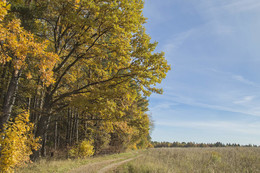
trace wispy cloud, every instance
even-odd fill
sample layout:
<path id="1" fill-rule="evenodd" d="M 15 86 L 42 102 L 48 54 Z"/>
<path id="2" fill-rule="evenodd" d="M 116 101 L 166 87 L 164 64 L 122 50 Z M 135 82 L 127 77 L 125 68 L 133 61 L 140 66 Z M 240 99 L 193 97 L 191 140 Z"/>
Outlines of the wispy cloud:
<path id="1" fill-rule="evenodd" d="M 158 110 L 164 110 L 162 109 L 166 110 L 169 109 L 173 106 L 176 106 L 180 104 L 176 103 L 170 102 L 172 103 L 168 102 L 163 102 L 161 103 L 160 103 L 151 108 L 153 111 Z"/>
<path id="2" fill-rule="evenodd" d="M 253 86 L 254 87 L 260 87 L 258 84 L 250 80 L 245 78 L 245 77 L 241 75 L 235 74 L 231 72 L 224 71 L 218 70 L 214 68 L 211 68 L 207 69 L 207 70 L 212 72 L 216 74 L 217 75 L 221 75 L 219 76 L 225 77 L 229 79 L 232 79 L 239 82 L 244 84 Z"/>
<path id="3" fill-rule="evenodd" d="M 174 127 L 188 128 L 205 129 L 215 130 L 229 132 L 237 132 L 242 133 L 255 135 L 259 135 L 260 127 L 260 122 L 256 122 L 252 123 L 248 122 L 242 123 L 243 122 L 238 122 L 218 121 L 192 121 L 194 122 L 186 121 L 157 121 L 159 122 L 155 122 L 155 125 L 169 126 Z"/>
<path id="4" fill-rule="evenodd" d="M 168 42 L 163 48 L 163 52 L 164 51 L 169 54 L 171 54 L 179 48 L 190 36 L 196 32 L 197 28 L 192 28 L 194 29 L 191 29 L 187 31 L 182 32 L 176 35 L 176 34 L 171 37 L 170 38 Z"/>
<path id="5" fill-rule="evenodd" d="M 220 0 L 216 1 L 200 0 L 199 3 L 198 7 L 199 7 L 204 10 L 203 11 L 208 13 L 210 16 L 221 15 L 226 13 L 227 12 L 232 14 L 251 11 L 254 10 L 259 10 L 260 5 L 260 1 L 258 0 Z M 196 2 L 197 4 L 197 1 Z"/>
<path id="6" fill-rule="evenodd" d="M 256 45 L 260 37 L 258 29 L 260 25 L 258 18 L 260 17 L 260 0 L 219 0 L 215 1 L 203 0 L 191 0 L 185 1 L 177 0 L 166 0 L 168 4 L 161 3 L 158 1 L 146 1 L 150 4 L 149 17 L 153 22 L 148 31 L 156 31 L 155 35 L 151 34 L 152 38 L 156 40 L 160 43 L 160 50 L 165 51 L 167 59 L 174 67 L 160 86 L 164 89 L 164 95 L 152 95 L 150 105 L 150 111 L 155 119 L 155 124 L 161 124 L 161 130 L 157 137 L 164 136 L 168 131 L 167 125 L 177 127 L 171 129 L 176 130 L 181 129 L 185 131 L 180 135 L 180 139 L 186 136 L 192 138 L 189 132 L 193 132 L 189 127 L 204 130 L 196 130 L 201 132 L 206 131 L 212 128 L 215 130 L 222 129 L 222 134 L 226 130 L 232 132 L 237 140 L 253 141 L 249 138 L 259 137 L 260 117 L 260 89 L 259 68 L 260 62 L 258 57 L 260 52 Z M 201 140 L 213 138 L 210 133 L 201 136 Z M 201 135 L 194 132 L 195 139 Z M 225 140 L 222 135 L 219 139 Z"/>
<path id="7" fill-rule="evenodd" d="M 258 0 L 222 0 L 214 1 L 202 0 L 198 0 L 200 1 L 195 1 L 195 5 L 201 17 L 205 19 L 205 22 L 210 24 L 212 28 L 211 29 L 215 31 L 217 34 L 222 35 L 232 34 L 233 33 L 238 29 L 235 23 L 239 20 L 237 20 L 238 16 L 238 13 L 245 13 L 245 14 L 253 12 L 258 12 L 260 8 L 260 1 Z"/>
<path id="8" fill-rule="evenodd" d="M 145 2 L 144 6 L 144 10 L 143 12 L 145 17 L 148 17 L 148 22 L 153 25 L 157 25 L 161 23 L 166 22 L 173 16 L 169 15 L 165 15 L 165 13 L 163 13 L 163 9 L 168 6 L 171 6 L 172 2 L 173 4 L 172 0 L 164 0 L 164 3 L 162 3 L 159 1 L 155 1 Z"/>
<path id="9" fill-rule="evenodd" d="M 253 101 L 253 99 L 256 97 L 254 96 L 246 96 L 244 97 L 240 100 L 235 101 L 232 103 L 237 104 L 243 104 Z"/>
<path id="10" fill-rule="evenodd" d="M 168 100 L 169 102 L 168 106 L 172 103 L 178 104 L 182 104 L 191 106 L 196 107 L 218 111 L 223 111 L 228 112 L 237 113 L 249 116 L 260 117 L 260 109 L 256 107 L 252 106 L 247 106 L 252 104 L 249 102 L 251 101 L 256 97 L 252 96 L 247 96 L 243 98 L 240 100 L 236 100 L 232 102 L 228 103 L 227 100 L 220 100 L 215 104 L 205 103 L 209 101 L 202 102 L 194 98 L 189 98 L 191 97 L 177 95 L 168 93 L 167 96 L 162 97 L 164 100 Z M 160 112 L 164 106 L 160 106 L 158 103 L 157 107 L 151 109 L 152 112 Z M 241 103 L 240 104 L 240 105 L 237 104 Z"/>
<path id="11" fill-rule="evenodd" d="M 247 12 L 245 11 L 259 10 L 260 6 L 260 1 L 258 0 L 238 0 L 234 1 L 223 6 L 221 7 L 224 9 L 229 11 L 230 12 L 234 13 Z"/>
<path id="12" fill-rule="evenodd" d="M 232 75 L 232 78 L 236 80 L 245 84 L 251 85 L 255 86 L 255 83 L 244 78 L 243 76 L 239 75 Z"/>
<path id="13" fill-rule="evenodd" d="M 205 68 L 199 70 L 201 71 L 197 72 L 204 75 L 199 77 L 209 80 L 209 85 L 206 87 L 199 84 L 191 83 L 188 81 L 178 82 L 173 85 L 169 85 L 164 87 L 165 93 L 163 96 L 156 95 L 152 95 L 152 97 L 158 100 L 163 99 L 163 104 L 168 106 L 168 108 L 174 103 L 188 105 L 194 107 L 209 109 L 213 111 L 222 111 L 247 115 L 247 116 L 260 117 L 260 109 L 258 105 L 260 105 L 259 85 L 255 82 L 248 80 L 244 76 L 235 74 L 236 73 L 222 71 L 214 68 Z M 150 109 L 157 112 L 160 108 L 160 102 L 156 107 L 156 109 Z M 195 74 L 191 74 L 192 76 L 196 76 Z"/>

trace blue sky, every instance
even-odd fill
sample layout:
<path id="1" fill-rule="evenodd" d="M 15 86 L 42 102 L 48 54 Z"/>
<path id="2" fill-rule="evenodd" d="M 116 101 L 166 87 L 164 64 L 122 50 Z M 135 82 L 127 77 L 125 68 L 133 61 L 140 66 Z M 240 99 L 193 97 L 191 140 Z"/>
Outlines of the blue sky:
<path id="1" fill-rule="evenodd" d="M 159 42 L 158 46 L 156 51 L 164 51 L 168 62 L 172 65 L 172 70 L 168 73 L 167 77 L 159 86 L 165 90 L 163 95 L 152 94 L 150 98 L 150 112 L 155 122 L 155 127 L 152 133 L 152 139 L 158 141 L 174 141 L 215 142 L 249 144 L 255 144 L 260 145 L 260 0 L 255 0 L 146 0 L 144 8 L 144 16 L 148 18 L 146 26 L 147 33 L 151 36 L 153 41 Z"/>

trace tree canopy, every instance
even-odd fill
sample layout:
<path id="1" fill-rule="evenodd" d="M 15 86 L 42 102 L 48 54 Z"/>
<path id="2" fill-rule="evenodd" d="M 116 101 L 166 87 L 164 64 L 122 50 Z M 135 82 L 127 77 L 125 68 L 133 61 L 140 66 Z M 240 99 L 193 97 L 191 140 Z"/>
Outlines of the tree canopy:
<path id="1" fill-rule="evenodd" d="M 142 13 L 144 1 L 140 0 L 56 0 L 49 1 L 43 0 L 9 0 L 0 2 L 0 45 L 1 105 L 2 109 L 0 123 L 2 131 L 10 117 L 16 117 L 20 109 L 28 109 L 30 113 L 30 121 L 35 124 L 35 137 L 41 137 L 41 153 L 34 151 L 34 159 L 53 149 L 68 147 L 85 140 L 93 141 L 94 148 L 97 154 L 110 148 L 114 152 L 122 151 L 127 148 L 146 147 L 149 143 L 150 118 L 147 113 L 148 107 L 148 102 L 147 98 L 152 92 L 162 94 L 162 89 L 156 87 L 156 84 L 161 82 L 170 68 L 165 59 L 163 52 L 155 53 L 156 43 L 152 43 L 150 37 L 146 34 L 144 26 L 146 19 Z"/>

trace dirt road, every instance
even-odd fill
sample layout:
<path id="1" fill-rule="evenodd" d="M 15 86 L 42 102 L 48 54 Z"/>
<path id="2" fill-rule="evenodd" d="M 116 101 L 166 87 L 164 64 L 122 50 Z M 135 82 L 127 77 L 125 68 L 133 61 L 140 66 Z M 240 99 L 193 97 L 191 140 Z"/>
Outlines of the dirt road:
<path id="1" fill-rule="evenodd" d="M 104 167 L 97 172 L 98 173 L 106 173 L 110 170 L 114 169 L 121 165 L 137 158 L 141 156 L 139 156 L 132 158 L 128 159 L 118 162 L 111 164 L 105 167 Z"/>
<path id="2" fill-rule="evenodd" d="M 121 165 L 128 162 L 141 156 L 140 154 L 139 156 L 130 158 L 123 158 L 125 157 L 120 158 L 107 160 L 99 162 L 93 163 L 88 164 L 72 170 L 67 173 L 71 173 L 102 173 L 106 173 L 111 170 L 116 168 Z"/>

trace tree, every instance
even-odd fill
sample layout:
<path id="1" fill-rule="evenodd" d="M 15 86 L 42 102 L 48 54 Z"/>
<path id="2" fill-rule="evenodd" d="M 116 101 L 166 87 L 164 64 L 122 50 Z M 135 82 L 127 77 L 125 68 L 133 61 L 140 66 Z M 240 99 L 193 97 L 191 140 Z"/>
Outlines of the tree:
<path id="1" fill-rule="evenodd" d="M 66 109 L 75 108 L 80 115 L 75 119 L 86 119 L 93 122 L 100 120 L 105 120 L 109 123 L 119 124 L 119 119 L 123 118 L 127 111 L 126 103 L 131 105 L 133 101 L 127 103 L 127 99 L 132 100 L 136 97 L 137 93 L 147 96 L 153 92 L 162 93 L 162 89 L 158 89 L 154 86 L 164 78 L 170 67 L 164 57 L 164 53 L 153 53 L 157 43 L 150 43 L 150 37 L 146 34 L 143 26 L 145 19 L 142 14 L 143 0 L 83 0 L 79 1 L 73 0 L 54 0 L 50 1 L 42 0 L 22 0 L 18 1 L 14 0 L 10 0 L 12 7 L 12 14 L 20 18 L 22 22 L 22 26 L 36 35 L 39 40 L 49 40 L 48 50 L 59 56 L 54 66 L 47 68 L 53 75 L 52 83 L 41 88 L 41 92 L 31 92 L 33 103 L 29 105 L 32 112 L 38 112 L 33 119 L 37 120 L 36 131 L 36 136 L 42 136 L 42 148 L 43 154 L 48 135 L 48 130 L 54 127 L 51 122 L 55 120 L 57 115 L 65 121 L 68 116 L 68 137 L 70 137 L 71 131 L 75 131 L 73 125 L 78 123 L 72 122 L 74 115 L 65 116 L 59 112 Z M 120 124 L 127 124 L 121 127 L 127 127 L 130 121 L 124 121 Z M 38 101 L 40 106 L 34 106 Z"/>
<path id="2" fill-rule="evenodd" d="M 14 120 L 15 121 L 10 121 L 6 124 L 5 125 L 6 129 L 4 133 L 3 130 L 0 134 L 1 157 L 0 158 L 0 172 L 13 172 L 13 169 L 19 166 L 23 165 L 30 160 L 29 155 L 32 154 L 31 148 L 32 149 L 37 150 L 39 147 L 39 142 L 38 144 L 39 138 L 35 140 L 33 133 L 33 124 L 29 122 L 29 113 L 25 111 L 19 114 Z"/>
<path id="3" fill-rule="evenodd" d="M 0 4 L 0 63 L 1 83 L 0 104 L 2 109 L 0 119 L 0 130 L 3 130 L 4 124 L 9 120 L 16 98 L 16 94 L 18 90 L 20 77 L 24 74 L 28 80 L 32 78 L 32 72 L 38 71 L 35 75 L 39 76 L 40 79 L 47 85 L 48 85 L 54 81 L 52 77 L 52 72 L 51 70 L 57 60 L 57 56 L 54 54 L 46 51 L 48 46 L 48 42 L 38 43 L 37 39 L 35 39 L 34 35 L 24 30 L 20 25 L 20 20 L 16 19 L 8 19 L 13 17 L 9 16 L 6 20 L 5 17 L 9 9 L 10 9 L 10 5 L 7 5 L 6 1 L 2 1 Z"/>

